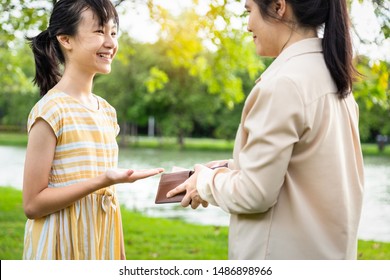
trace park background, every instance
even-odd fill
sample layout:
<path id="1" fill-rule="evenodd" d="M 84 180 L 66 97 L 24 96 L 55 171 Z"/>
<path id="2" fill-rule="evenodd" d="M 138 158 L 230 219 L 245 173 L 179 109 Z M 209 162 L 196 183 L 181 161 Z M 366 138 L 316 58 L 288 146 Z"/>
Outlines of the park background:
<path id="1" fill-rule="evenodd" d="M 210 152 L 230 152 L 244 102 L 256 79 L 273 60 L 258 57 L 255 53 L 252 38 L 246 29 L 245 1 L 227 0 L 146 1 L 136 0 L 114 1 L 120 14 L 120 25 L 119 50 L 110 75 L 98 75 L 95 80 L 94 92 L 106 99 L 116 108 L 121 129 L 118 141 L 122 149 L 163 149 L 173 151 L 196 150 Z M 32 82 L 34 75 L 34 65 L 32 53 L 24 37 L 36 35 L 39 31 L 47 28 L 49 14 L 54 1 L 1 0 L 0 9 L 0 145 L 26 146 L 26 118 L 32 107 L 39 99 L 38 89 Z M 354 86 L 354 95 L 360 109 L 360 133 L 365 155 L 374 155 L 390 165 L 388 148 L 379 151 L 376 144 L 377 135 L 390 135 L 389 62 L 390 5 L 388 0 L 350 1 L 352 29 L 354 39 L 356 67 L 361 74 Z M 140 215 L 135 211 L 125 212 L 136 225 L 125 229 L 128 243 L 126 248 L 130 258 L 153 259 L 175 258 L 182 259 L 226 259 L 227 229 L 218 225 L 208 227 L 183 224 L 176 220 L 156 220 Z M 19 259 L 25 219 L 21 207 L 21 193 L 16 189 L 2 188 L 0 218 L 2 225 L 0 240 L 0 259 Z M 390 258 L 390 244 L 375 241 L 360 243 L 361 258 L 375 259 Z M 197 239 L 203 240 L 194 248 L 185 241 Z M 167 249 L 164 256 L 154 250 L 156 245 Z M 174 234 L 179 248 L 172 248 L 170 240 Z M 389 196 L 390 186 L 388 181 L 384 187 Z M 177 253 L 186 244 L 184 256 Z M 161 235 L 157 240 L 165 245 L 156 242 L 156 232 Z M 165 232 L 168 227 L 173 227 L 172 232 Z M 0 153 L 0 161 L 6 160 Z"/>

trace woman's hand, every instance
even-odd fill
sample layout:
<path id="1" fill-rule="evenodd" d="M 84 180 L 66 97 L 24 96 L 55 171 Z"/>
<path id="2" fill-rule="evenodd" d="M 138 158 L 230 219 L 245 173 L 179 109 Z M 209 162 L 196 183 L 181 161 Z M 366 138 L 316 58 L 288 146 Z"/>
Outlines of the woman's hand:
<path id="1" fill-rule="evenodd" d="M 142 179 L 162 173 L 164 170 L 163 168 L 143 169 L 143 170 L 121 169 L 116 168 L 118 169 L 110 169 L 105 172 L 105 175 L 110 184 L 128 183 L 132 183 L 138 180 Z"/>
<path id="2" fill-rule="evenodd" d="M 214 160 L 216 161 L 211 161 L 205 164 L 205 166 L 206 166 L 212 169 L 220 167 L 228 167 L 228 160 Z"/>
<path id="3" fill-rule="evenodd" d="M 202 200 L 196 188 L 197 177 L 202 167 L 201 165 L 195 165 L 194 173 L 183 183 L 178 186 L 166 194 L 168 198 L 180 193 L 184 191 L 186 191 L 186 195 L 184 197 L 181 202 L 182 207 L 186 207 L 190 205 L 191 205 L 192 210 L 198 208 L 200 204 L 204 207 L 208 207 L 208 202 L 204 200 Z"/>

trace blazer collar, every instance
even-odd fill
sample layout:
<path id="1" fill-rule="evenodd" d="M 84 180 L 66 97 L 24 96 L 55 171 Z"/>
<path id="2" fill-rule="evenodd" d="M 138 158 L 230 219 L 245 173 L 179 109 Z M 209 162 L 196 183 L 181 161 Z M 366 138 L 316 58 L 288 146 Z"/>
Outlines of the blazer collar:
<path id="1" fill-rule="evenodd" d="M 291 45 L 280 53 L 271 64 L 261 75 L 256 81 L 257 84 L 261 79 L 274 75 L 275 70 L 276 71 L 285 63 L 291 58 L 300 55 L 308 53 L 318 52 L 322 52 L 322 38 L 308 38 L 310 39 L 305 39 L 297 42 Z"/>

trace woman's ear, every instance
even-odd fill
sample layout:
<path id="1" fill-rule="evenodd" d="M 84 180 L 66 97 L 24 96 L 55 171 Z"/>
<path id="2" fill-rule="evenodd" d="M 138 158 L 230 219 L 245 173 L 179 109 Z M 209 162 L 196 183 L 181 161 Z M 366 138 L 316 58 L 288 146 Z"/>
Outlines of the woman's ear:
<path id="1" fill-rule="evenodd" d="M 275 0 L 274 5 L 274 12 L 277 17 L 282 18 L 284 15 L 286 11 L 286 1 L 284 0 Z"/>
<path id="2" fill-rule="evenodd" d="M 67 35 L 56 35 L 57 39 L 61 46 L 67 50 L 71 50 L 72 48 L 70 40 L 70 37 Z"/>

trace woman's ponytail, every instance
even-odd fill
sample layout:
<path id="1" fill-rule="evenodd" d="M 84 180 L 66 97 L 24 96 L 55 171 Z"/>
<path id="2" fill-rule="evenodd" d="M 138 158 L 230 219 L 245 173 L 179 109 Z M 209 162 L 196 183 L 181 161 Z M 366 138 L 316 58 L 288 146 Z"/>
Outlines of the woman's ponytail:
<path id="1" fill-rule="evenodd" d="M 45 30 L 35 37 L 27 38 L 34 55 L 35 63 L 35 74 L 34 83 L 39 86 L 41 96 L 45 95 L 49 90 L 57 84 L 61 77 L 60 69 L 59 68 L 60 60 L 62 60 L 62 54 L 57 41 L 56 37 L 52 38 L 49 31 Z"/>
<path id="2" fill-rule="evenodd" d="M 346 2 L 345 0 L 325 0 L 329 2 L 329 8 L 328 17 L 325 24 L 324 34 L 322 44 L 323 44 L 324 58 L 327 66 L 338 89 L 339 98 L 345 98 L 351 91 L 354 77 L 357 73 L 353 65 L 353 59 L 352 44 L 350 32 L 350 25 L 348 12 Z"/>
<path id="3" fill-rule="evenodd" d="M 337 93 L 340 98 L 344 98 L 351 92 L 354 76 L 358 73 L 354 67 L 352 60 L 353 56 L 349 17 L 346 0 L 285 0 L 291 5 L 298 24 L 302 26 L 316 28 L 318 30 L 324 26 L 324 34 L 322 42 L 325 62 L 338 89 Z M 270 17 L 274 17 L 270 11 L 270 5 L 278 0 L 254 0 L 259 7 L 262 14 Z"/>

